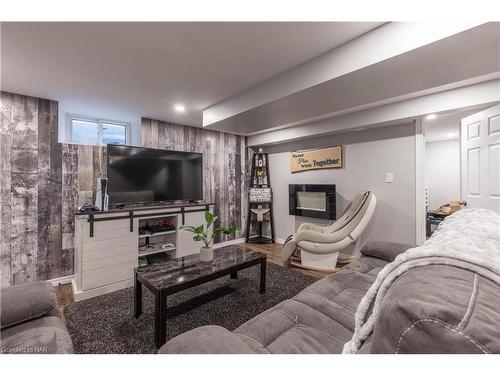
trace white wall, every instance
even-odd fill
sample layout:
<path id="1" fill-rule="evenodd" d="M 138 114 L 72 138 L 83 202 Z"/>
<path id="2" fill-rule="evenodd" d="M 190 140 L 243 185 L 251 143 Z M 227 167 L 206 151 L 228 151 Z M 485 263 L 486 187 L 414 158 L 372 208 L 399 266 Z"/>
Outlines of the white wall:
<path id="1" fill-rule="evenodd" d="M 295 67 L 277 75 L 240 93 L 218 103 L 208 108 L 203 111 L 203 121 L 204 125 L 210 124 L 273 101 L 291 94 L 325 82 L 376 63 L 418 48 L 448 37 L 479 25 L 479 22 L 390 22 L 353 40 Z"/>
<path id="2" fill-rule="evenodd" d="M 288 215 L 288 184 L 300 183 L 336 184 L 337 194 L 337 217 L 342 214 L 357 193 L 368 190 L 374 192 L 378 202 L 375 214 L 370 225 L 359 243 L 363 243 L 367 239 L 375 239 L 415 243 L 415 140 L 413 123 L 399 126 L 381 128 L 367 131 L 350 133 L 311 139 L 300 142 L 282 144 L 265 148 L 269 155 L 271 182 L 274 198 L 273 205 L 277 239 L 286 239 L 296 228 L 296 217 Z M 308 171 L 291 174 L 289 164 L 289 151 L 331 146 L 341 144 L 344 148 L 344 168 Z M 385 172 L 394 172 L 394 183 L 385 183 Z M 356 248 L 345 252 L 357 252 Z"/>
<path id="3" fill-rule="evenodd" d="M 478 107 L 477 112 L 500 102 L 500 80 L 496 80 L 475 84 L 438 93 L 379 106 L 360 111 L 345 114 L 274 131 L 248 136 L 248 145 L 252 147 L 275 144 L 280 142 L 297 141 L 308 138 L 324 136 L 329 134 L 352 131 L 362 128 L 366 129 L 377 126 L 386 126 L 407 123 L 431 113 L 439 113 L 452 111 L 469 107 Z"/>
<path id="4" fill-rule="evenodd" d="M 434 210 L 443 204 L 453 200 L 460 200 L 460 144 L 458 139 L 452 140 L 426 143 L 425 158 L 425 183 L 428 188 L 429 200 L 429 209 Z"/>

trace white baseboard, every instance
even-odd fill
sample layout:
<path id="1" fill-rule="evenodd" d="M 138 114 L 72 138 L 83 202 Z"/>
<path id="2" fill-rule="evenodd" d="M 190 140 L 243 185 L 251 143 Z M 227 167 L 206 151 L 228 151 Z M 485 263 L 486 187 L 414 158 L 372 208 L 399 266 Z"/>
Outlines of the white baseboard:
<path id="1" fill-rule="evenodd" d="M 215 244 L 213 246 L 214 249 L 219 248 L 226 246 L 233 245 L 246 242 L 244 237 L 236 239 Z"/>
<path id="2" fill-rule="evenodd" d="M 221 243 L 215 244 L 213 246 L 214 249 L 226 246 L 231 245 L 242 243 L 245 243 L 245 237 L 237 239 L 228 241 L 226 241 Z M 276 238 L 275 239 L 275 243 L 282 244 L 286 243 L 284 239 Z"/>
<path id="3" fill-rule="evenodd" d="M 74 300 L 76 302 L 101 295 L 109 293 L 123 289 L 131 287 L 135 284 L 133 279 L 126 280 L 119 282 L 88 290 L 84 291 L 79 290 L 76 284 L 76 280 L 74 278 L 72 285 Z"/>
<path id="4" fill-rule="evenodd" d="M 61 277 L 48 280 L 48 281 L 52 283 L 53 286 L 68 284 L 72 283 L 72 281 L 75 277 L 77 275 L 69 275 L 67 276 Z"/>

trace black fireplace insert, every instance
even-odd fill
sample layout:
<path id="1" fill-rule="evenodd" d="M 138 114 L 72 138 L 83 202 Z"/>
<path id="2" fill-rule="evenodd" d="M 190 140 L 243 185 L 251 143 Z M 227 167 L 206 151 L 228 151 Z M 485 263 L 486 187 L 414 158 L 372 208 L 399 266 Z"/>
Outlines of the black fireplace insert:
<path id="1" fill-rule="evenodd" d="M 336 185 L 324 184 L 289 184 L 289 214 L 291 215 L 309 217 L 321 219 L 334 220 L 336 219 Z"/>

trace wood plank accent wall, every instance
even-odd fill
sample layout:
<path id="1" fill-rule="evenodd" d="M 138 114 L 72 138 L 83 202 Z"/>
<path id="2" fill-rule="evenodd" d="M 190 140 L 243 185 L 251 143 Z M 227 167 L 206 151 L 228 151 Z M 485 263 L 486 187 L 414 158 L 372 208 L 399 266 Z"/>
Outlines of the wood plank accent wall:
<path id="1" fill-rule="evenodd" d="M 203 153 L 203 173 L 204 177 L 203 186 L 204 200 L 215 202 L 215 213 L 219 218 L 219 225 L 233 225 L 237 227 L 236 233 L 225 238 L 226 241 L 243 237 L 247 210 L 247 190 L 249 179 L 249 168 L 246 141 L 246 137 L 199 128 L 186 126 L 144 118 L 142 118 L 142 142 L 144 147 L 183 151 L 198 152 Z M 215 242 L 221 242 L 220 238 Z"/>
<path id="2" fill-rule="evenodd" d="M 74 211 L 84 203 L 93 201 L 97 177 L 106 176 L 106 147 L 58 143 L 58 102 L 5 92 L 1 92 L 0 105 L 0 286 L 4 287 L 39 280 L 46 280 L 74 274 Z M 244 232 L 247 208 L 247 188 L 250 176 L 248 161 L 252 151 L 246 147 L 246 137 L 147 119 L 142 119 L 143 143 L 145 147 L 200 152 L 204 153 L 204 200 L 215 202 L 215 212 L 220 218 L 220 225 L 235 225 L 238 229 L 234 235 L 228 236 L 225 240 L 244 237 Z"/>
<path id="3" fill-rule="evenodd" d="M 101 146 L 66 144 L 62 144 L 62 174 L 63 178 L 62 183 L 62 247 L 63 259 L 68 264 L 74 265 L 74 213 L 79 207 L 85 203 L 93 203 L 96 186 L 98 177 L 106 177 L 106 146 Z"/>
<path id="4" fill-rule="evenodd" d="M 72 272 L 74 266 L 65 261 L 61 248 L 62 193 L 61 172 L 61 146 L 58 142 L 58 103 L 53 101 L 3 92 L 0 93 L 0 172 L 1 180 L 0 203 L 0 281 L 3 286 L 53 278 Z"/>
<path id="5" fill-rule="evenodd" d="M 0 105 L 0 283 L 1 287 L 34 281 L 51 279 L 74 274 L 74 213 L 78 206 L 86 202 L 92 202 L 97 178 L 106 174 L 106 147 L 68 144 L 58 143 L 58 103 L 54 101 L 4 92 L 0 92 Z"/>

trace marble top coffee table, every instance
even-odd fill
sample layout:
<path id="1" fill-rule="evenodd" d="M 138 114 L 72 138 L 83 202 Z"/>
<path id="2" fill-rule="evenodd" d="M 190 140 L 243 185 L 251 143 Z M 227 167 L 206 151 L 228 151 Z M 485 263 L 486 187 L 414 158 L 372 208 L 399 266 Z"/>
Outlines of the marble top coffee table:
<path id="1" fill-rule="evenodd" d="M 201 262 L 198 254 L 188 256 L 157 263 L 134 269 L 134 315 L 136 319 L 142 314 L 142 284 L 155 295 L 155 319 L 154 326 L 155 344 L 158 349 L 166 342 L 166 322 L 167 296 L 178 292 L 216 279 L 228 275 L 232 278 L 237 278 L 238 271 L 260 264 L 260 293 L 265 293 L 266 281 L 266 255 L 235 245 L 214 249 L 214 259 L 210 262 Z"/>

